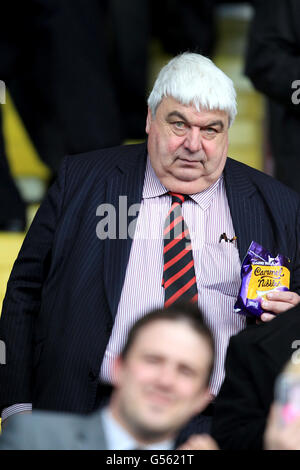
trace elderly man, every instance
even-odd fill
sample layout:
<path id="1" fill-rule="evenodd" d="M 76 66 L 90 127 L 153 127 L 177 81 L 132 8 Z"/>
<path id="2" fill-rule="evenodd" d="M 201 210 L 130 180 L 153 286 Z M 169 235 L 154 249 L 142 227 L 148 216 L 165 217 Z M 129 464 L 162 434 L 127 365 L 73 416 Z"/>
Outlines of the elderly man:
<path id="1" fill-rule="evenodd" d="M 214 353 L 214 342 L 210 331 L 204 323 L 200 310 L 196 306 L 177 304 L 166 310 L 157 310 L 143 317 L 133 326 L 121 355 L 116 360 L 114 370 L 115 387 L 110 402 L 106 407 L 87 416 L 63 413 L 34 411 L 32 415 L 16 415 L 10 419 L 0 440 L 0 449 L 89 449 L 128 450 L 140 448 L 165 450 L 174 448 L 176 434 L 186 421 L 205 407 L 211 397 L 208 389 L 209 377 L 212 370 Z M 203 449 L 217 449 L 216 445 L 209 436 L 201 436 Z"/>
<path id="2" fill-rule="evenodd" d="M 299 195 L 264 174 L 227 157 L 229 128 L 236 114 L 235 91 L 231 80 L 207 58 L 197 54 L 186 53 L 171 60 L 161 71 L 150 94 L 146 127 L 148 144 L 131 145 L 96 151 L 65 158 L 57 179 L 40 208 L 27 235 L 9 280 L 0 323 L 0 339 L 6 343 L 8 363 L 0 366 L 0 403 L 4 420 L 13 412 L 38 408 L 69 411 L 88 412 L 98 405 L 102 392 L 98 381 L 112 382 L 112 362 L 119 353 L 129 328 L 138 317 L 159 306 L 169 306 L 181 300 L 197 302 L 213 332 L 216 344 L 216 363 L 210 386 L 212 396 L 217 395 L 224 376 L 224 359 L 229 338 L 246 327 L 246 318 L 233 312 L 240 284 L 240 266 L 252 239 L 276 255 L 278 251 L 291 259 L 291 292 L 278 292 L 264 304 L 265 312 L 260 319 L 265 321 L 299 303 L 300 277 L 299 234 Z M 187 433 L 208 430 L 213 409 L 210 405 L 196 427 Z M 226 233 L 226 239 L 236 242 L 220 242 L 220 235 Z"/>

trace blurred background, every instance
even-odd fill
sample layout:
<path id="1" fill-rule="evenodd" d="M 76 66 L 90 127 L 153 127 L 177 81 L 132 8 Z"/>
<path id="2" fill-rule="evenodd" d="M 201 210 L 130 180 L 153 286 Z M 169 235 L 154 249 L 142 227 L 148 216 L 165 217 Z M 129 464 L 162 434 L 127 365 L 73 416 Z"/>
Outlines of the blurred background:
<path id="1" fill-rule="evenodd" d="M 158 71 L 172 56 L 187 50 L 201 53 L 212 58 L 219 67 L 233 79 L 237 91 L 238 115 L 230 133 L 230 156 L 249 165 L 272 174 L 273 166 L 266 133 L 267 124 L 264 98 L 255 89 L 244 73 L 249 24 L 254 16 L 253 2 L 230 2 L 214 0 L 29 0 L 22 2 L 11 0 L 1 5 L 0 59 L 0 79 L 6 86 L 0 97 L 0 125 L 2 130 L 0 141 L 0 308 L 3 299 L 9 274 L 26 232 L 45 193 L 52 182 L 63 156 L 124 143 L 134 143 L 145 139 L 144 125 L 147 110 L 146 99 Z"/>

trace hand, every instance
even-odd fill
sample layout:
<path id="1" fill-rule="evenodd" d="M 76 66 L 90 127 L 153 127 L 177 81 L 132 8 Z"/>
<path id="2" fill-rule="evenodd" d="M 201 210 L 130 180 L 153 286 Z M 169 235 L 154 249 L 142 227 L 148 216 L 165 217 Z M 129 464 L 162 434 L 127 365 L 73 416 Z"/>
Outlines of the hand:
<path id="1" fill-rule="evenodd" d="M 262 306 L 265 311 L 261 316 L 260 321 L 267 322 L 275 318 L 276 315 L 286 311 L 295 306 L 300 302 L 300 297 L 297 293 L 289 291 L 273 291 L 267 295 L 267 300 L 262 300 Z"/>
<path id="2" fill-rule="evenodd" d="M 296 419 L 290 423 L 286 424 L 281 424 L 279 415 L 280 411 L 280 406 L 273 404 L 270 411 L 264 436 L 264 448 L 267 450 L 300 450 L 300 418 Z"/>
<path id="3" fill-rule="evenodd" d="M 210 436 L 206 434 L 195 434 L 191 436 L 190 436 L 186 442 L 177 448 L 179 450 L 220 450 L 215 440 Z"/>

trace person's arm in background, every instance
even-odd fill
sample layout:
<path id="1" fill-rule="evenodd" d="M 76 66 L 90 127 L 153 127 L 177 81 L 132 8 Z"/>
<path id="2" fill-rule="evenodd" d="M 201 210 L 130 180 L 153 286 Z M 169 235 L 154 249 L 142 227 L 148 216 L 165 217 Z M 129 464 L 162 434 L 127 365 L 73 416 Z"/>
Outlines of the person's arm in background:
<path id="1" fill-rule="evenodd" d="M 296 80 L 300 80 L 300 5 L 298 0 L 257 0 L 254 2 L 255 8 L 255 14 L 250 27 L 247 48 L 245 73 L 252 81 L 256 88 L 270 98 L 292 109 L 297 113 L 300 113 L 300 106 L 292 102 L 292 98 L 293 92 L 300 100 L 300 83 L 292 85 Z M 297 87 L 299 91 L 297 94 Z"/>
<path id="2" fill-rule="evenodd" d="M 6 412 L 14 411 L 14 412 L 30 410 L 32 398 L 32 378 L 35 356 L 35 349 L 38 355 L 39 338 L 35 338 L 35 323 L 40 313 L 41 297 L 44 282 L 47 276 L 51 259 L 51 254 L 54 236 L 62 208 L 65 184 L 67 159 L 65 159 L 56 181 L 50 189 L 37 214 L 26 236 L 17 259 L 14 264 L 7 286 L 0 322 L 0 339 L 4 342 L 6 349 L 6 363 L 0 365 L 0 409 L 8 408 L 12 405 L 16 405 Z M 26 405 L 24 410 L 21 404 Z"/>

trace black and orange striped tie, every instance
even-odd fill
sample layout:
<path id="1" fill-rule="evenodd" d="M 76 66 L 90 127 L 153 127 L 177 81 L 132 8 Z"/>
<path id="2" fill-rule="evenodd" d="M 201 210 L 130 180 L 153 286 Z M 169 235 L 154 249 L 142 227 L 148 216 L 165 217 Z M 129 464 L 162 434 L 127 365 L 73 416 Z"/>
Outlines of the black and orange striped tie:
<path id="1" fill-rule="evenodd" d="M 164 267 L 163 280 L 162 284 L 165 289 L 165 307 L 168 307 L 176 302 L 183 301 L 188 301 L 197 302 L 198 296 L 193 257 L 190 237 L 188 228 L 182 216 L 182 204 L 189 196 L 171 192 L 167 193 L 172 196 L 172 203 L 171 208 L 167 216 L 164 227 Z"/>

